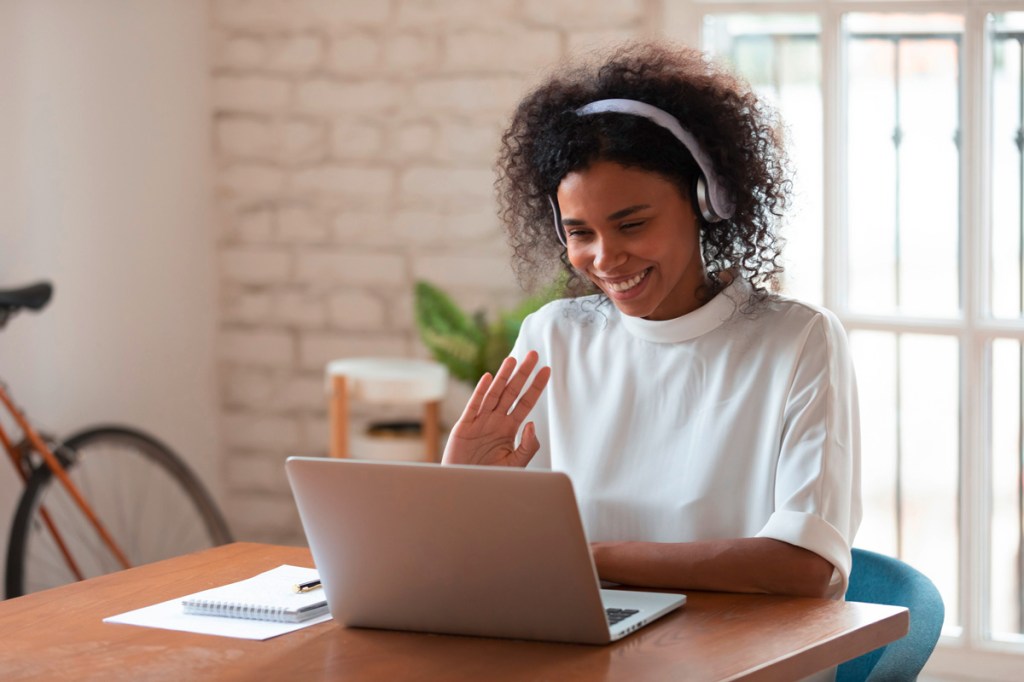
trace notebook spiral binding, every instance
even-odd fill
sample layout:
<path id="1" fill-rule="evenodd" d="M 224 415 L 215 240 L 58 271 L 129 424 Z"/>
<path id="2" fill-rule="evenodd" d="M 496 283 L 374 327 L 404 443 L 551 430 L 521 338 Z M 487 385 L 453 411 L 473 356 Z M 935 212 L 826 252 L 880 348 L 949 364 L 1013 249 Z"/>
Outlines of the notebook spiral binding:
<path id="1" fill-rule="evenodd" d="M 313 604 L 297 608 L 282 606 L 232 602 L 228 601 L 195 599 L 183 602 L 185 613 L 195 615 L 205 615 L 263 620 L 282 622 L 297 622 L 311 618 L 327 612 L 327 603 Z"/>

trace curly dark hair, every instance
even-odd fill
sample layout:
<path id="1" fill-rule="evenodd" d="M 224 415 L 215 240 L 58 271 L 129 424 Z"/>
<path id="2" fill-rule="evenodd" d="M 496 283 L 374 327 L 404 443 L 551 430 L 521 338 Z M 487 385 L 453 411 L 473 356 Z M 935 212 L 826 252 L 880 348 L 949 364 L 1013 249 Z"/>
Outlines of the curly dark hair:
<path id="1" fill-rule="evenodd" d="M 570 266 L 565 249 L 555 235 L 550 200 L 566 174 L 586 168 L 598 161 L 608 161 L 657 173 L 677 185 L 682 196 L 691 201 L 699 169 L 691 154 L 670 132 L 643 117 L 613 113 L 578 116 L 574 110 L 596 100 L 616 98 L 639 100 L 671 113 L 690 131 L 710 158 L 716 172 L 736 205 L 733 216 L 725 221 L 710 223 L 700 218 L 701 246 L 712 289 L 699 295 L 710 297 L 724 286 L 720 274 L 731 269 L 753 285 L 755 300 L 763 300 L 777 288 L 782 244 L 775 228 L 787 205 L 792 185 L 788 178 L 788 164 L 777 119 L 741 79 L 715 65 L 698 50 L 662 43 L 644 42 L 622 45 L 603 58 L 564 67 L 523 98 L 502 138 L 496 185 L 501 216 L 513 251 L 513 266 L 522 283 L 528 288 L 552 276 L 560 261 L 568 276 L 567 293 L 575 296 L 597 290 Z"/>

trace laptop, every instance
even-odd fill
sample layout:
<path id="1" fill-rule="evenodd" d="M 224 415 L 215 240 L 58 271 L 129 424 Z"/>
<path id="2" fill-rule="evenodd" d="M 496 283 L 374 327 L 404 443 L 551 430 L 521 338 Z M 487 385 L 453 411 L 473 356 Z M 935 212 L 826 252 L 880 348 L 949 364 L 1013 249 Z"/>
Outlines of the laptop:
<path id="1" fill-rule="evenodd" d="M 286 470 L 306 535 L 334 619 L 345 626 L 603 645 L 625 636 L 685 603 L 686 595 L 601 589 L 569 478 L 564 473 L 495 467 L 447 466 L 420 463 L 288 457 Z"/>

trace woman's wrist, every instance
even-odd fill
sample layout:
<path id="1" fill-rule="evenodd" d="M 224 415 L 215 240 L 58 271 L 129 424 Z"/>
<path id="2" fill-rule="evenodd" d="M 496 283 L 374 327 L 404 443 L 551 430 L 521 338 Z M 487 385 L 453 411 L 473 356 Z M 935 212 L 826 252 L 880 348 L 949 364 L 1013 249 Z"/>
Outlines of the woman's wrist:
<path id="1" fill-rule="evenodd" d="M 615 572 L 615 563 L 616 549 L 626 543 L 616 542 L 597 542 L 589 544 L 596 569 L 599 577 L 604 580 L 620 582 L 611 576 Z"/>

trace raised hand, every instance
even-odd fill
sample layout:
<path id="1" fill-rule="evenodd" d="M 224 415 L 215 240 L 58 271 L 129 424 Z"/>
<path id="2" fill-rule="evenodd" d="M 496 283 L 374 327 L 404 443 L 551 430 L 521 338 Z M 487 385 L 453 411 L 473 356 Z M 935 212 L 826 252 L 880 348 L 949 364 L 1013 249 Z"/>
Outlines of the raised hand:
<path id="1" fill-rule="evenodd" d="M 550 378 L 550 367 L 541 368 L 527 386 L 527 381 L 538 362 L 538 353 L 529 351 L 519 366 L 513 357 L 507 357 L 494 377 L 489 373 L 482 376 L 463 413 L 451 432 L 442 460 L 443 464 L 455 464 L 525 466 L 540 448 L 532 421 L 526 424 L 519 447 L 515 445 L 516 434 L 526 417 L 535 405 Z"/>

